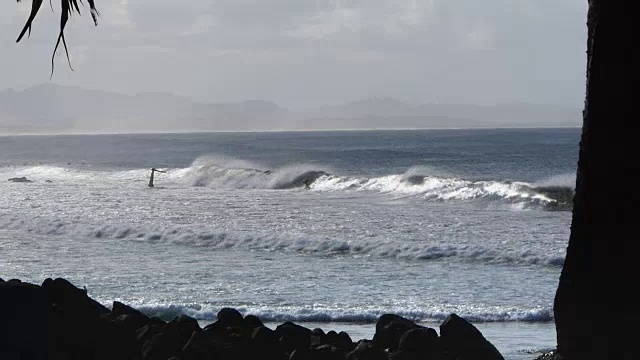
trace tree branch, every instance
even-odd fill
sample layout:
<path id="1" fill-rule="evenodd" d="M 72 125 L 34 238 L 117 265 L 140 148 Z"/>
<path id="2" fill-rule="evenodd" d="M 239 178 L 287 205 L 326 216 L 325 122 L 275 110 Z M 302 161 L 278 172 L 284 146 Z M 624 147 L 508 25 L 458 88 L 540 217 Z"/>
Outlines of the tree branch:
<path id="1" fill-rule="evenodd" d="M 80 16 L 80 8 L 78 4 L 78 0 L 60 0 L 61 5 L 60 28 L 57 41 L 52 56 L 52 65 L 51 76 L 53 76 L 55 54 L 61 41 L 62 41 L 70 68 L 73 70 L 71 66 L 69 54 L 64 35 L 64 30 L 69 18 L 75 10 Z M 27 37 L 30 37 L 33 22 L 41 7 L 43 0 L 32 0 L 31 11 L 29 16 L 16 42 L 20 42 L 26 33 L 28 33 Z M 87 0 L 94 24 L 97 26 L 97 17 L 100 15 L 95 6 L 94 0 Z M 79 0 L 81 4 L 83 0 Z M 21 0 L 17 0 L 19 3 Z"/>

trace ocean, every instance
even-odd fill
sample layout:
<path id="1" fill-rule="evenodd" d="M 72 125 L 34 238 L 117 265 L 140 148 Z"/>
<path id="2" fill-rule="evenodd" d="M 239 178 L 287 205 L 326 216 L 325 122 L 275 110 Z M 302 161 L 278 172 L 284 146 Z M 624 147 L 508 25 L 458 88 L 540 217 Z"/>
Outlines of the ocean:
<path id="1" fill-rule="evenodd" d="M 571 213 L 580 128 L 551 129 L 414 130 L 376 131 L 216 133 L 20 136 L 0 136 L 0 277 L 40 283 L 47 277 L 63 277 L 86 289 L 91 297 L 109 306 L 115 299 L 167 320 L 185 313 L 208 325 L 221 307 L 233 307 L 245 314 L 256 314 L 270 327 L 289 319 L 306 327 L 349 332 L 353 341 L 374 336 L 376 318 L 385 313 L 394 313 L 435 328 L 452 312 L 474 323 L 507 359 L 532 359 L 556 346 L 552 306 L 570 232 Z M 154 174 L 154 188 L 147 187 L 152 166 L 167 172 Z M 13 182 L 6 179 L 24 176 L 33 182 Z"/>

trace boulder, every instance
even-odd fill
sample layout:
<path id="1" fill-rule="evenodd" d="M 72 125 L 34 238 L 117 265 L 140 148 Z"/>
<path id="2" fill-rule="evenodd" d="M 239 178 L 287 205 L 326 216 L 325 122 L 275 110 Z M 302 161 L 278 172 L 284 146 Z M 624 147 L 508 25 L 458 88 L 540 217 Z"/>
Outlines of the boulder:
<path id="1" fill-rule="evenodd" d="M 345 358 L 348 360 L 387 360 L 387 353 L 380 347 L 374 342 L 370 340 L 360 340 L 352 351 L 346 354 Z"/>
<path id="2" fill-rule="evenodd" d="M 464 319 L 455 314 L 450 314 L 440 326 L 440 339 L 445 351 L 457 360 L 505 360 L 499 352 L 494 345 L 489 342 L 476 327 Z"/>
<path id="3" fill-rule="evenodd" d="M 293 322 L 288 321 L 277 326 L 275 330 L 276 336 L 277 336 L 285 351 L 290 354 L 295 350 L 299 349 L 302 350 L 306 350 L 310 347 L 311 337 L 311 330 L 302 326 L 293 323 Z"/>
<path id="4" fill-rule="evenodd" d="M 47 359 L 48 349 L 48 313 L 49 301 L 46 292 L 40 287 L 36 285 L 17 281 L 2 281 L 0 285 L 0 359 Z"/>
<path id="5" fill-rule="evenodd" d="M 405 332 L 400 339 L 398 349 L 389 356 L 391 360 L 421 360 L 442 358 L 437 355 L 441 354 L 439 343 L 439 338 L 437 333 L 434 329 L 425 327 L 419 327 Z"/>
<path id="6" fill-rule="evenodd" d="M 410 320 L 394 314 L 383 314 L 378 320 L 376 324 L 376 333 L 374 334 L 373 341 L 377 343 L 381 348 L 393 351 L 398 347 L 400 339 L 404 333 L 412 329 L 421 327 Z"/>
<path id="7" fill-rule="evenodd" d="M 30 183 L 34 181 L 30 180 L 23 176 L 24 177 L 17 177 L 9 178 L 8 181 L 13 182 Z"/>

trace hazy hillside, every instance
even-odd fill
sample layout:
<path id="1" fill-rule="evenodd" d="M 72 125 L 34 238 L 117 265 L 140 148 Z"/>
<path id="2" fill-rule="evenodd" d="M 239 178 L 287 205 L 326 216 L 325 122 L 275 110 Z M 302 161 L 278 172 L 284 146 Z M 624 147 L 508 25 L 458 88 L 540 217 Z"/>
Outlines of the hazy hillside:
<path id="1" fill-rule="evenodd" d="M 391 98 L 375 98 L 359 100 L 341 105 L 295 111 L 287 110 L 269 101 L 253 100 L 235 103 L 198 103 L 186 98 L 165 93 L 143 93 L 132 96 L 100 91 L 48 84 L 31 87 L 22 91 L 5 90 L 0 92 L 0 133 L 116 132 L 202 131 L 285 130 L 424 128 L 560 126 L 579 126 L 581 122 L 581 110 L 526 104 L 510 104 L 499 106 L 452 105 L 430 104 L 413 106 Z"/>

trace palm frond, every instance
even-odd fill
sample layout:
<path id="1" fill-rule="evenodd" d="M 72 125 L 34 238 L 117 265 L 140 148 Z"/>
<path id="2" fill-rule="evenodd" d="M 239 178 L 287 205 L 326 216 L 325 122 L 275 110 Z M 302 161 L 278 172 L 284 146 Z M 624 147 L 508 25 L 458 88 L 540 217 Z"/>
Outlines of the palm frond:
<path id="1" fill-rule="evenodd" d="M 52 57 L 52 67 L 51 76 L 53 76 L 55 54 L 61 41 L 64 47 L 69 66 L 73 70 L 71 66 L 69 54 L 64 33 L 65 28 L 69 18 L 73 13 L 74 11 L 80 15 L 80 7 L 77 0 L 60 0 L 61 5 L 60 26 L 57 40 Z M 30 14 L 16 42 L 20 42 L 27 32 L 30 37 L 33 22 L 41 7 L 43 0 L 32 0 L 32 2 Z M 87 0 L 92 18 L 95 26 L 97 26 L 97 19 L 100 14 L 96 9 L 94 0 Z M 21 2 L 21 0 L 17 0 L 17 2 Z M 78 1 L 82 4 L 82 0 Z M 52 5 L 50 0 L 50 5 Z"/>

